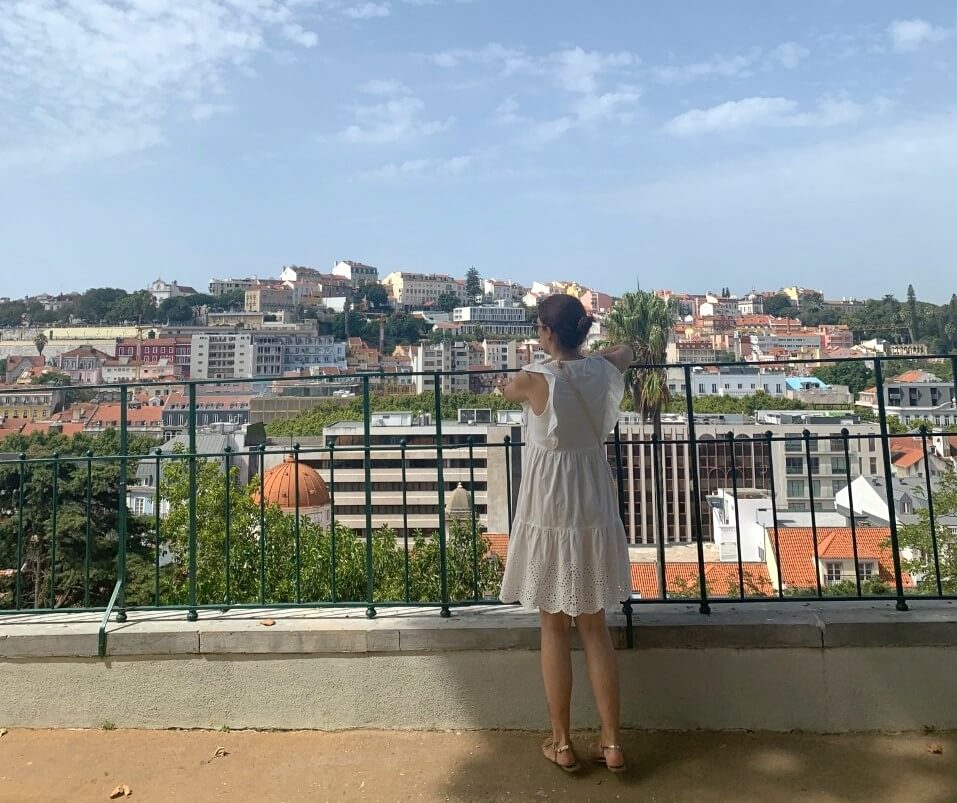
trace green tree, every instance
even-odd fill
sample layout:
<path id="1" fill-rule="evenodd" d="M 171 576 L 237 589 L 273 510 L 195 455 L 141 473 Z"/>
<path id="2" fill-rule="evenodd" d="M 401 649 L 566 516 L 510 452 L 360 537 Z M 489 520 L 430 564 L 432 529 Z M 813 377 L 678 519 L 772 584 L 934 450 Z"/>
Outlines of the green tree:
<path id="1" fill-rule="evenodd" d="M 662 438 L 662 410 L 670 399 L 665 368 L 648 366 L 660 366 L 666 362 L 668 342 L 678 315 L 678 300 L 672 296 L 667 301 L 653 293 L 639 290 L 625 294 L 607 317 L 608 335 L 612 342 L 629 346 L 635 354 L 635 365 L 626 372 L 626 384 L 631 392 L 634 410 L 640 414 L 643 420 L 652 422 L 654 437 Z M 658 566 L 660 587 L 665 587 L 664 566 L 664 542 L 658 538 Z M 654 477 L 655 487 L 663 494 L 662 477 Z"/>
<path id="2" fill-rule="evenodd" d="M 179 296 L 164 300 L 158 307 L 156 316 L 158 321 L 167 321 L 171 323 L 184 323 L 192 320 L 195 316 L 195 310 L 186 297 Z"/>
<path id="3" fill-rule="evenodd" d="M 932 494 L 934 513 L 934 528 L 931 527 L 930 512 L 927 505 L 915 513 L 918 521 L 898 527 L 899 542 L 902 552 L 902 566 L 915 580 L 918 593 L 937 594 L 933 535 L 936 535 L 936 544 L 943 594 L 957 594 L 957 536 L 944 521 L 957 517 L 957 474 L 951 467 L 941 479 Z"/>
<path id="4" fill-rule="evenodd" d="M 88 324 L 97 324 L 105 320 L 109 312 L 118 301 L 128 295 L 125 290 L 118 288 L 91 288 L 83 293 L 74 303 L 74 313 Z"/>
<path id="5" fill-rule="evenodd" d="M 482 281 L 478 270 L 473 266 L 466 272 L 465 285 L 466 300 L 470 304 L 481 305 L 484 299 L 484 291 Z"/>
<path id="6" fill-rule="evenodd" d="M 94 436 L 78 435 L 71 438 L 58 435 L 9 436 L 0 446 L 0 452 L 26 453 L 22 540 L 21 603 L 26 607 L 50 607 L 69 607 L 83 604 L 86 572 L 87 526 L 90 530 L 90 570 L 89 601 L 92 606 L 105 606 L 116 580 L 118 494 L 120 469 L 118 461 L 95 460 L 91 462 L 90 502 L 87 508 L 87 461 L 81 458 L 89 452 L 97 456 L 116 455 L 119 451 L 119 436 L 113 429 Z M 19 516 L 20 463 L 16 460 L 0 463 L 0 567 L 16 568 Z M 142 588 L 149 573 L 148 547 L 142 536 L 145 528 L 132 517 L 128 521 L 128 573 L 130 589 Z M 0 580 L 0 608 L 14 605 L 15 577 Z M 135 437 L 131 442 L 131 452 L 145 451 L 151 441 Z M 54 539 L 56 544 L 55 573 L 52 569 Z M 58 473 L 56 498 L 53 493 L 54 474 Z M 53 459 L 54 452 L 62 456 L 58 462 Z"/>
<path id="7" fill-rule="evenodd" d="M 855 396 L 865 389 L 874 386 L 875 378 L 869 363 L 861 361 L 851 361 L 853 362 L 832 363 L 814 369 L 813 375 L 829 385 L 846 385 Z"/>
<path id="8" fill-rule="evenodd" d="M 920 337 L 920 329 L 918 315 L 918 308 L 915 290 L 912 284 L 909 284 L 907 290 L 907 297 L 908 323 L 910 342 L 917 343 Z"/>
<path id="9" fill-rule="evenodd" d="M 262 510 L 264 529 L 260 528 L 260 506 L 254 498 L 259 486 L 256 478 L 245 488 L 240 485 L 235 467 L 228 481 L 230 493 L 229 546 L 230 603 L 257 602 L 261 591 L 260 564 L 265 581 L 264 595 L 268 603 L 291 603 L 296 601 L 297 547 L 296 517 L 271 504 Z M 367 597 L 365 539 L 337 524 L 335 531 L 300 516 L 298 532 L 299 598 L 306 601 L 332 600 L 333 543 L 335 539 L 336 599 L 363 602 Z M 224 604 L 226 600 L 226 474 L 218 461 L 203 461 L 197 467 L 196 522 L 197 564 L 197 599 L 200 604 Z M 162 594 L 164 604 L 185 604 L 188 600 L 189 490 L 188 467 L 185 461 L 173 461 L 165 468 L 160 495 L 170 503 L 170 512 L 162 526 L 162 537 L 175 559 L 164 576 Z M 450 521 L 447 542 L 448 593 L 452 602 L 474 597 L 473 568 L 477 568 L 479 597 L 496 593 L 501 577 L 501 561 L 489 552 L 488 541 L 478 535 L 473 553 L 470 526 Z M 372 568 L 375 598 L 380 601 L 398 601 L 405 598 L 405 554 L 393 530 L 382 528 L 372 536 Z M 415 534 L 409 554 L 410 597 L 414 601 L 439 602 L 438 539 Z"/>
<path id="10" fill-rule="evenodd" d="M 764 310 L 766 314 L 778 317 L 783 317 L 796 318 L 799 311 L 790 298 L 782 293 L 777 293 L 764 301 Z"/>
<path id="11" fill-rule="evenodd" d="M 48 339 L 45 333 L 39 331 L 32 340 L 37 350 L 38 355 L 42 356 L 44 349 L 48 343 Z"/>
<path id="12" fill-rule="evenodd" d="M 152 322 L 155 318 L 157 309 L 155 300 L 152 294 L 145 290 L 140 290 L 128 295 L 120 296 L 104 315 L 104 320 L 108 323 L 118 323 L 126 321 L 139 322 Z"/>
<path id="13" fill-rule="evenodd" d="M 453 292 L 445 292 L 438 297 L 436 303 L 437 308 L 445 312 L 451 312 L 457 307 L 461 306 L 461 301 L 458 295 Z"/>
<path id="14" fill-rule="evenodd" d="M 245 307 L 245 290 L 240 288 L 226 292 L 218 296 L 214 296 L 209 305 L 210 310 L 215 312 L 236 311 L 242 311 Z"/>
<path id="15" fill-rule="evenodd" d="M 373 312 L 381 311 L 389 309 L 390 305 L 388 292 L 385 287 L 380 284 L 369 282 L 362 286 L 360 290 L 360 294 L 364 301 L 366 309 Z"/>

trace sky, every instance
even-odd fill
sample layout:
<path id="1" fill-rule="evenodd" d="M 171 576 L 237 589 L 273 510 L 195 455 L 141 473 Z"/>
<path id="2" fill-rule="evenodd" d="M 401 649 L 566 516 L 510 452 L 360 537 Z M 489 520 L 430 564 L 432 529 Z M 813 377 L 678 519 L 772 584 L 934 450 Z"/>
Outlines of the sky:
<path id="1" fill-rule="evenodd" d="M 472 264 L 485 276 L 523 281 L 569 278 L 608 292 L 667 287 L 679 291 L 774 289 L 794 285 L 823 289 L 828 297 L 903 295 L 911 282 L 922 299 L 945 301 L 957 288 L 957 8 L 951 0 L 803 0 L 795 2 L 682 0 L 4 0 L 0 21 L 0 297 L 111 286 L 139 289 L 158 277 L 204 288 L 212 276 L 276 276 L 286 263 L 330 269 L 336 259 L 359 260 L 381 269 L 463 274 Z"/>

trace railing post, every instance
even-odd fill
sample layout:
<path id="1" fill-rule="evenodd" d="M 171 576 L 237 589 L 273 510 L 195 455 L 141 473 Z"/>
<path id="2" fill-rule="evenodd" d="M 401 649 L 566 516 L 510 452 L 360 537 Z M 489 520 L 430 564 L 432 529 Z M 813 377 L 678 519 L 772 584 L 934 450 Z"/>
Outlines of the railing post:
<path id="1" fill-rule="evenodd" d="M 741 531 L 738 492 L 738 476 L 735 451 L 735 436 L 733 431 L 729 431 L 726 437 L 730 452 L 732 487 L 732 491 L 734 502 L 734 518 L 736 538 L 736 546 L 739 581 L 739 594 L 741 599 L 745 598 L 743 571 L 743 561 L 741 553 Z"/>
<path id="2" fill-rule="evenodd" d="M 19 461 L 18 514 L 17 542 L 16 551 L 15 606 L 16 610 L 20 610 L 22 606 L 22 577 L 23 557 L 25 492 L 26 462 L 27 456 L 25 452 L 21 452 L 18 457 Z"/>
<path id="3" fill-rule="evenodd" d="M 692 364 L 683 365 L 686 390 L 686 408 L 688 420 L 689 449 L 695 538 L 697 542 L 697 552 L 699 575 L 700 598 L 699 611 L 703 614 L 711 614 L 705 575 L 703 540 L 703 526 L 700 493 L 700 485 L 697 441 L 692 390 Z"/>
<path id="4" fill-rule="evenodd" d="M 620 432 L 620 420 L 615 426 L 613 433 L 616 462 L 616 481 L 619 515 L 623 528 L 625 523 L 625 504 L 623 467 Z M 622 610 L 626 618 L 626 645 L 630 650 L 633 646 L 632 611 L 631 594 L 635 593 L 633 588 L 627 600 L 622 601 Z"/>
<path id="5" fill-rule="evenodd" d="M 189 451 L 188 464 L 189 497 L 188 506 L 188 607 L 187 620 L 194 621 L 198 620 L 197 601 L 197 504 L 196 496 L 197 488 L 196 438 L 197 434 L 197 399 L 195 382 L 190 382 L 188 386 L 189 409 L 188 414 L 188 447 Z"/>
<path id="6" fill-rule="evenodd" d="M 664 501 L 662 443 L 657 433 L 653 433 L 652 440 L 653 493 L 654 501 L 654 516 L 656 520 L 656 547 L 658 567 L 657 571 L 660 595 L 662 600 L 667 600 L 666 540 Z"/>
<path id="7" fill-rule="evenodd" d="M 259 599 L 260 605 L 266 605 L 266 536 L 265 511 L 265 466 L 266 444 L 259 444 L 259 451 Z"/>
<path id="8" fill-rule="evenodd" d="M 818 599 L 823 596 L 821 577 L 821 566 L 815 508 L 816 500 L 813 488 L 813 477 L 811 465 L 811 434 L 808 429 L 804 429 L 802 434 L 805 450 L 805 458 L 807 462 L 807 469 L 806 473 L 808 484 L 813 550 L 817 593 Z"/>
<path id="9" fill-rule="evenodd" d="M 335 440 L 331 438 L 326 442 L 329 451 L 330 471 L 330 480 L 329 484 L 330 498 L 330 537 L 331 601 L 334 605 L 337 601 L 336 583 L 337 579 L 336 565 L 337 557 L 336 550 L 337 546 L 336 539 L 336 514 L 335 491 Z"/>
<path id="10" fill-rule="evenodd" d="M 925 468 L 926 489 L 932 550 L 934 559 L 936 588 L 938 596 L 942 596 L 943 594 L 935 516 L 931 476 L 931 468 L 928 451 L 927 440 L 928 431 L 926 425 L 921 425 L 920 430 Z"/>
<path id="11" fill-rule="evenodd" d="M 58 452 L 52 453 L 53 465 L 52 500 L 52 521 L 50 583 L 50 609 L 55 610 L 57 570 L 57 534 L 59 499 L 60 456 Z"/>
<path id="12" fill-rule="evenodd" d="M 889 437 L 889 431 L 887 419 L 882 359 L 878 357 L 875 361 L 875 380 L 877 395 L 882 446 L 884 475 L 886 486 L 886 495 L 895 581 L 895 587 L 897 600 L 895 609 L 905 612 L 908 608 L 904 595 L 898 529 L 896 515 L 896 506 L 893 493 L 893 475 L 890 451 Z"/>
<path id="13" fill-rule="evenodd" d="M 86 608 L 90 607 L 90 590 L 92 543 L 92 466 L 93 450 L 86 450 L 86 521 L 84 547 L 84 599 L 83 606 Z"/>
<path id="14" fill-rule="evenodd" d="M 224 494 L 225 516 L 225 573 L 224 606 L 223 611 L 227 611 L 230 604 L 231 592 L 231 447 L 227 444 L 224 448 L 224 469 L 225 479 Z"/>
<path id="15" fill-rule="evenodd" d="M 162 496 L 160 491 L 162 471 L 162 449 L 158 448 L 155 451 L 155 468 L 156 472 L 154 502 L 154 531 L 155 543 L 154 566 L 154 604 L 158 607 L 160 603 L 160 558 L 161 544 L 160 540 Z"/>
<path id="16" fill-rule="evenodd" d="M 127 385 L 123 384 L 120 389 L 120 409 L 119 424 L 120 452 L 118 508 L 118 515 L 117 524 L 119 547 L 118 552 L 118 574 L 119 592 L 117 600 L 116 621 L 122 623 L 127 620 L 126 605 L 126 564 L 128 540 L 127 525 L 127 475 L 129 390 Z"/>
<path id="17" fill-rule="evenodd" d="M 451 616 L 449 601 L 447 569 L 447 551 L 444 466 L 442 424 L 442 402 L 441 373 L 435 372 L 433 376 L 434 380 L 435 438 L 436 449 L 438 490 L 439 545 L 441 616 L 446 619 Z"/>
<path id="18" fill-rule="evenodd" d="M 297 605 L 301 603 L 301 513 L 300 509 L 301 505 L 299 484 L 300 478 L 299 466 L 300 462 L 300 443 L 295 443 L 293 447 L 294 467 L 294 495 L 295 511 L 294 534 L 294 548 L 295 568 L 294 572 L 295 584 L 295 600 Z"/>
<path id="19" fill-rule="evenodd" d="M 409 571 L 410 558 L 409 553 L 408 499 L 407 492 L 407 462 L 406 451 L 408 443 L 406 438 L 401 438 L 400 443 L 400 451 L 402 498 L 403 532 L 404 556 L 404 567 L 403 565 L 405 601 L 411 603 L 411 595 Z"/>
<path id="20" fill-rule="evenodd" d="M 363 428 L 365 496 L 366 561 L 367 603 L 366 616 L 371 619 L 376 616 L 374 589 L 373 562 L 373 532 L 371 473 L 371 409 L 369 376 L 365 375 L 362 382 L 363 404 Z"/>
<path id="21" fill-rule="evenodd" d="M 776 568 L 776 575 L 778 583 L 778 599 L 784 598 L 779 540 L 777 507 L 776 502 L 776 492 L 773 451 L 774 434 L 769 429 L 765 434 L 765 439 L 767 446 L 767 460 L 772 510 L 772 523 L 774 534 L 774 548 Z"/>
<path id="22" fill-rule="evenodd" d="M 512 468 L 511 463 L 512 457 L 511 452 L 512 448 L 511 443 L 511 437 L 507 434 L 503 440 L 503 446 L 505 457 L 507 509 L 507 518 L 509 535 L 511 531 L 513 516 L 512 485 Z"/>
<path id="23" fill-rule="evenodd" d="M 477 523 L 475 495 L 474 448 L 474 438 L 470 434 L 467 439 L 469 458 L 470 490 L 470 507 L 472 554 L 473 594 L 473 600 L 477 602 L 479 598 L 477 542 Z"/>
<path id="24" fill-rule="evenodd" d="M 845 458 L 845 479 L 847 483 L 853 558 L 856 583 L 856 590 L 858 598 L 862 597 L 862 586 L 859 568 L 856 521 L 853 498 L 852 479 L 850 465 L 849 432 L 848 428 L 842 428 L 841 433 L 843 444 L 843 451 Z"/>

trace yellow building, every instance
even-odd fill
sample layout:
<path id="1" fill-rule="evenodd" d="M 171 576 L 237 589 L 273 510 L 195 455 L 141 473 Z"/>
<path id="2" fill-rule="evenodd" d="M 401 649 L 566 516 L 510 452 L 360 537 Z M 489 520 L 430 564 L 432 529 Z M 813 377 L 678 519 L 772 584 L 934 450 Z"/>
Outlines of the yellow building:
<path id="1" fill-rule="evenodd" d="M 440 274 L 425 274 L 405 272 L 394 272 L 389 274 L 382 280 L 382 284 L 387 287 L 397 306 L 404 307 L 420 307 L 437 301 L 440 296 L 447 293 L 452 293 L 458 296 L 460 301 L 464 302 L 464 286 L 448 275 Z"/>
<path id="2" fill-rule="evenodd" d="M 0 419 L 5 420 L 9 419 L 19 421 L 29 420 L 34 421 L 46 420 L 55 413 L 63 409 L 65 397 L 65 389 L 45 386 L 16 386 L 2 385 L 0 389 Z"/>

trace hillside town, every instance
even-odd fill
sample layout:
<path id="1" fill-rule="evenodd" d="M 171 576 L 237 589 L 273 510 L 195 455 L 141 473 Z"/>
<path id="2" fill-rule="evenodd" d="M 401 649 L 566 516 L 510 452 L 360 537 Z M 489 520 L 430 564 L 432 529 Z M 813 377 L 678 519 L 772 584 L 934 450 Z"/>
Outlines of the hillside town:
<path id="1" fill-rule="evenodd" d="M 169 452 L 188 447 L 192 387 L 200 452 L 215 456 L 232 449 L 243 485 L 261 475 L 268 501 L 295 511 L 292 500 L 266 490 L 288 486 L 289 446 L 299 445 L 297 471 L 311 472 L 311 489 L 298 503 L 314 520 L 328 523 L 333 503 L 337 522 L 361 535 L 367 527 L 365 502 L 372 502 L 371 526 L 405 534 L 439 529 L 438 491 L 446 493 L 448 518 L 475 515 L 491 546 L 505 560 L 511 511 L 521 479 L 521 460 L 510 443 L 521 443 L 523 418 L 499 394 L 508 374 L 548 357 L 535 338 L 537 301 L 554 293 L 576 296 L 595 320 L 585 346 L 591 350 L 609 342 L 611 317 L 622 299 L 575 281 L 537 281 L 528 286 L 508 279 L 484 278 L 472 267 L 464 277 L 380 270 L 356 261 L 337 261 L 329 271 L 287 265 L 273 278 L 212 278 L 206 292 L 162 278 L 133 293 L 107 288 L 66 295 L 0 300 L 4 384 L 0 390 L 0 442 L 12 436 L 97 434 L 125 425 L 128 433 L 150 438 Z M 926 497 L 921 486 L 938 483 L 957 463 L 957 426 L 952 359 L 930 359 L 954 327 L 939 320 L 954 309 L 918 303 L 911 287 L 906 302 L 827 298 L 823 292 L 795 286 L 736 295 L 728 288 L 703 293 L 653 292 L 671 317 L 665 356 L 668 397 L 657 430 L 626 401 L 609 458 L 618 471 L 636 595 L 659 596 L 665 559 L 671 591 L 697 582 L 696 542 L 703 541 L 714 593 L 734 592 L 746 581 L 753 593 L 772 594 L 863 580 L 893 578 L 884 534 L 889 517 L 878 415 L 882 407 L 894 436 L 889 442 L 895 497 L 891 506 L 900 522 L 914 521 Z M 371 402 L 368 430 L 372 445 L 448 441 L 440 472 L 436 454 L 411 466 L 402 485 L 395 482 L 396 459 L 374 451 L 368 492 L 361 471 L 335 467 L 362 464 L 363 414 L 355 405 L 366 389 Z M 143 460 L 129 489 L 128 506 L 134 516 L 168 515 L 169 503 L 158 495 L 163 467 Z M 870 357 L 895 370 L 882 379 L 884 399 L 878 400 Z M 698 474 L 688 459 L 689 411 L 697 428 Z M 815 559 L 809 527 L 829 534 Z M 848 528 L 855 528 L 854 549 L 866 543 L 855 572 Z M 453 406 L 434 407 L 436 384 Z"/>

